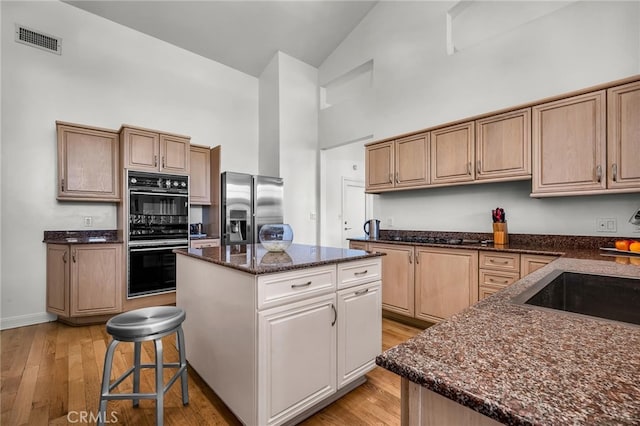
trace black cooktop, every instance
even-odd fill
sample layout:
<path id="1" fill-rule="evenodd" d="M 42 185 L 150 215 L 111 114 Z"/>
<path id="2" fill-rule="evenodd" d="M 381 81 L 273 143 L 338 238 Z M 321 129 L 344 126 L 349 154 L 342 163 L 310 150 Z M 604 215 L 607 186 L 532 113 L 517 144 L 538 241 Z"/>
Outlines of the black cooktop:
<path id="1" fill-rule="evenodd" d="M 383 239 L 393 241 L 409 242 L 414 243 L 437 244 L 457 245 L 466 244 L 476 244 L 481 242 L 478 240 L 470 240 L 455 238 L 432 237 L 414 236 L 392 236 Z"/>

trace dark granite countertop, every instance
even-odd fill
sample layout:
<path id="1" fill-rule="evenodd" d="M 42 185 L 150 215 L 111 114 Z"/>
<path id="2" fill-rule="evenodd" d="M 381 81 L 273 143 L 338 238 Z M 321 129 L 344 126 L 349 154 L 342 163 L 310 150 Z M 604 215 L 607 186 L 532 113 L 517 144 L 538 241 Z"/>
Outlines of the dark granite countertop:
<path id="1" fill-rule="evenodd" d="M 122 243 L 124 242 L 120 232 L 117 230 L 101 230 L 79 231 L 70 230 L 72 231 L 44 231 L 43 242 L 50 244 L 75 244 L 118 243 Z"/>
<path id="2" fill-rule="evenodd" d="M 593 260 L 562 257 L 532 273 L 507 288 L 378 356 L 375 363 L 387 369 L 450 399 L 503 423 L 514 425 L 575 424 L 590 425 L 640 425 L 640 326 L 511 303 L 511 299 L 555 269 L 586 273 L 634 277 L 640 277 L 640 266 L 619 264 L 602 260 Z"/>
<path id="3" fill-rule="evenodd" d="M 377 243 L 465 249 L 483 250 L 526 254 L 559 256 L 571 258 L 609 261 L 623 263 L 629 263 L 629 257 L 623 253 L 617 255 L 610 252 L 600 251 L 600 247 L 614 247 L 615 240 L 625 238 L 619 237 L 571 236 L 565 235 L 509 234 L 509 244 L 501 245 L 496 245 L 492 242 L 485 244 L 479 243 L 445 244 L 434 244 L 414 242 L 397 241 L 393 238 L 403 238 L 413 236 L 451 238 L 480 241 L 492 240 L 493 236 L 491 233 L 449 232 L 419 231 L 409 231 L 403 230 L 393 231 L 382 231 L 380 239 L 358 238 L 350 238 L 350 240 L 371 243 Z M 639 258 L 635 254 L 631 258 Z M 634 239 L 632 236 L 626 239 Z"/>
<path id="4" fill-rule="evenodd" d="M 174 250 L 174 252 L 235 269 L 257 275 L 261 274 L 287 271 L 374 257 L 381 256 L 381 253 L 371 253 L 360 250 L 297 244 L 293 244 L 284 252 L 268 252 L 261 244 L 250 244 L 248 245 L 224 245 L 217 247 L 198 249 L 191 248 Z"/>

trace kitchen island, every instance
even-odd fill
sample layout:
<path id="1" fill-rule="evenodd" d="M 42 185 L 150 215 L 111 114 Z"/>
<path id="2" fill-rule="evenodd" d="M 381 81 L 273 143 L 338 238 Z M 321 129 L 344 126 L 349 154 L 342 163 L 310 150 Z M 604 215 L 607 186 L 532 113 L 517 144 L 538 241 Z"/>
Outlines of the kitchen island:
<path id="1" fill-rule="evenodd" d="M 381 255 L 364 251 L 294 244 L 284 252 L 268 252 L 260 245 L 233 245 L 199 249 L 176 250 L 177 274 L 176 305 L 186 310 L 186 319 L 183 326 L 190 368 L 194 369 L 244 424 L 263 425 L 295 424 L 366 381 L 365 374 L 375 367 L 375 358 L 381 351 Z"/>
<path id="2" fill-rule="evenodd" d="M 640 267 L 603 260 L 560 258 L 526 276 L 516 283 L 377 357 L 376 363 L 402 377 L 402 412 L 403 424 L 439 425 L 445 423 L 487 425 L 503 423 L 513 425 L 552 424 L 617 425 L 640 424 L 640 326 L 514 303 L 512 299 L 555 270 L 636 278 L 640 277 Z"/>

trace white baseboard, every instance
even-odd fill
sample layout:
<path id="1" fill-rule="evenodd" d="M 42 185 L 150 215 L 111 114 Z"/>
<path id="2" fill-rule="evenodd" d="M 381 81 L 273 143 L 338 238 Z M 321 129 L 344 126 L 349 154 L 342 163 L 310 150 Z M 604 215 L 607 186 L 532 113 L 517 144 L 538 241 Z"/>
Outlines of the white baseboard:
<path id="1" fill-rule="evenodd" d="M 44 312 L 32 314 L 24 315 L 5 318 L 0 318 L 0 330 L 2 330 L 20 327 L 49 322 L 56 320 L 58 316 Z"/>

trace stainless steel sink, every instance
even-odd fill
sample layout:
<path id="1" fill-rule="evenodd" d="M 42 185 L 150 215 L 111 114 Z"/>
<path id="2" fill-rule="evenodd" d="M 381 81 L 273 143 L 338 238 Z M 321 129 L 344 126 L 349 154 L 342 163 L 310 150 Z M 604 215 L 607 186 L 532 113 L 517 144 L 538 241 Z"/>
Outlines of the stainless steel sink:
<path id="1" fill-rule="evenodd" d="M 534 285 L 512 299 L 514 303 L 580 314 L 588 316 L 640 325 L 640 278 L 636 278 L 600 275 L 579 273 L 560 270 L 555 270 L 543 278 Z"/>

